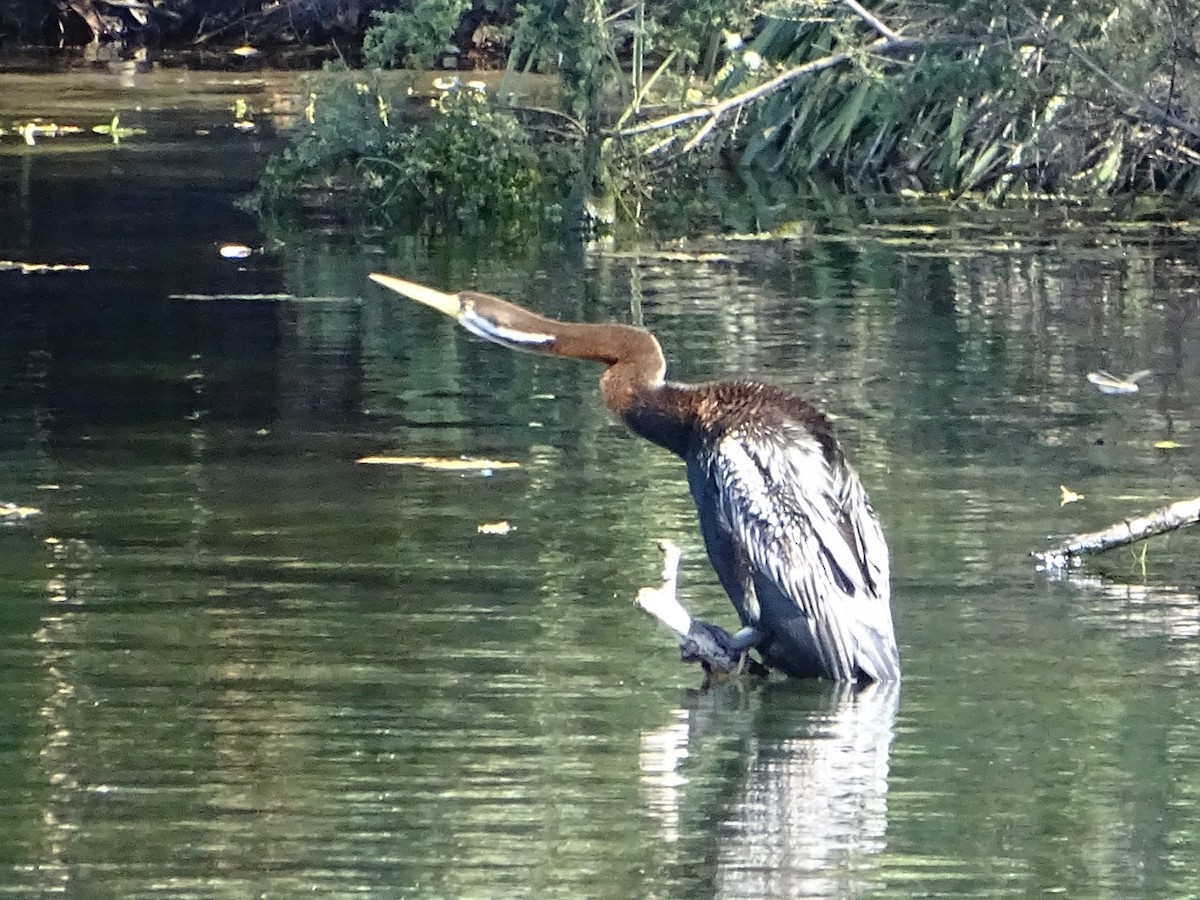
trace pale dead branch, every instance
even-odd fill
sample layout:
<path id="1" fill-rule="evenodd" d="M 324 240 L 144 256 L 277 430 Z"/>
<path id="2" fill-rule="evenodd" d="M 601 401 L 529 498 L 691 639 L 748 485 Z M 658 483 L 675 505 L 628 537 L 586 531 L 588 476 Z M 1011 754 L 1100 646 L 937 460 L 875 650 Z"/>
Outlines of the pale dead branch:
<path id="1" fill-rule="evenodd" d="M 1098 531 L 1074 535 L 1066 539 L 1052 549 L 1031 554 L 1046 568 L 1053 570 L 1066 568 L 1073 564 L 1078 564 L 1080 557 L 1086 554 L 1095 554 L 1194 524 L 1200 520 L 1200 496 L 1187 500 L 1179 501 L 1146 514 L 1131 517 Z"/>

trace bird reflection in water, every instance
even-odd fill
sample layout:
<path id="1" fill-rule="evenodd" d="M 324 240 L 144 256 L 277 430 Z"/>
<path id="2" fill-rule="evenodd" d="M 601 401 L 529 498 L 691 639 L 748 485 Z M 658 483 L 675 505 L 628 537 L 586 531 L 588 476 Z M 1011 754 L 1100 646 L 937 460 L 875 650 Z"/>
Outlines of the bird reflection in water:
<path id="1" fill-rule="evenodd" d="M 475 292 L 446 293 L 386 275 L 371 274 L 376 283 L 451 317 L 473 334 L 511 349 L 603 363 L 600 388 L 608 408 L 632 431 L 683 458 L 708 556 L 744 627 L 734 635 L 704 622 L 706 636 L 717 639 L 724 658 L 741 659 L 753 647 L 768 666 L 796 678 L 820 677 L 842 682 L 890 681 L 899 678 L 899 659 L 891 617 L 888 549 L 860 479 L 844 457 L 828 418 L 808 403 L 777 388 L 747 379 L 687 384 L 665 381 L 666 362 L 659 342 L 647 330 L 620 324 L 580 324 L 551 320 L 493 296 Z"/>
<path id="2" fill-rule="evenodd" d="M 671 845 L 720 836 L 718 847 L 700 849 L 699 856 L 716 858 L 712 895 L 723 898 L 801 898 L 858 896 L 868 892 L 886 844 L 889 756 L 900 694 L 898 681 L 859 687 L 847 684 L 820 685 L 815 691 L 785 682 L 766 685 L 763 691 L 746 692 L 729 683 L 693 695 L 664 728 L 642 735 L 639 763 L 647 809 L 658 822 L 668 857 Z M 715 762 L 730 757 L 718 745 L 730 742 L 742 764 L 734 768 Z M 693 859 L 698 851 L 689 847 L 683 854 Z"/>

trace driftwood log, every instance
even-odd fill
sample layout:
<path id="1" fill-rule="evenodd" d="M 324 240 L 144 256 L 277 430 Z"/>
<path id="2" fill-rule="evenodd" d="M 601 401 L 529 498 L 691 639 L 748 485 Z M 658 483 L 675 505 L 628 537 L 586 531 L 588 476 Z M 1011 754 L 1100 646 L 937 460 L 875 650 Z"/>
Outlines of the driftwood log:
<path id="1" fill-rule="evenodd" d="M 665 538 L 657 542 L 663 555 L 662 585 L 656 588 L 646 587 L 640 589 L 634 603 L 658 621 L 678 640 L 683 661 L 700 663 L 709 679 L 718 679 L 731 673 L 768 674 L 767 668 L 749 657 L 748 651 L 735 649 L 732 644 L 732 636 L 723 628 L 693 618 L 677 599 L 678 569 L 681 553 L 677 545 Z"/>
<path id="2" fill-rule="evenodd" d="M 1194 524 L 1200 520 L 1200 497 L 1179 501 L 1146 514 L 1128 518 L 1098 531 L 1073 535 L 1050 550 L 1032 553 L 1046 569 L 1059 570 L 1077 564 L 1083 555 L 1099 553 L 1116 547 L 1128 545 L 1143 539 Z"/>

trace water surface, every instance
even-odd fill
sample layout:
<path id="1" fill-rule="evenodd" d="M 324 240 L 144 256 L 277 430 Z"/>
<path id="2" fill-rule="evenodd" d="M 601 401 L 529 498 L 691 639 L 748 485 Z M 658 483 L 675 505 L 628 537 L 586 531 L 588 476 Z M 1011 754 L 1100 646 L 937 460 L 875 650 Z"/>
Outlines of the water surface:
<path id="1" fill-rule="evenodd" d="M 233 129 L 221 110 L 148 114 L 146 136 L 114 146 L 98 140 L 71 153 L 9 141 L 0 148 L 0 259 L 88 264 L 89 271 L 0 276 L 0 499 L 42 508 L 42 515 L 0 531 L 0 892 L 8 895 L 505 897 L 1184 896 L 1196 893 L 1200 649 L 1196 536 L 1181 532 L 1054 579 L 1037 571 L 1028 553 L 1061 536 L 1197 493 L 1197 243 L 1180 229 L 1098 230 L 957 218 L 932 232 L 883 221 L 846 231 L 821 221 L 812 240 L 748 245 L 706 262 L 642 252 L 460 247 L 388 236 L 356 241 L 330 229 L 266 234 L 232 202 L 251 187 L 265 147 L 259 134 Z M 657 577 L 659 536 L 684 547 L 683 600 L 699 614 L 730 626 L 733 616 L 704 560 L 680 463 L 610 421 L 588 365 L 520 356 L 473 340 L 427 310 L 386 297 L 365 279 L 378 268 L 448 288 L 480 287 L 565 319 L 643 321 L 662 338 L 676 378 L 754 371 L 829 408 L 883 520 L 893 551 L 895 611 L 905 670 L 903 685 L 855 694 L 822 684 L 733 685 L 708 693 L 631 599 Z M 518 468 L 465 472 L 356 464 L 375 454 L 516 461 Z M 1156 371 L 1136 396 L 1104 397 L 1084 379 L 1092 369 Z M 217 247 L 234 240 L 265 252 L 224 260 Z M 289 300 L 179 298 L 284 294 Z M 508 535 L 479 533 L 478 525 L 504 521 Z M 1060 507 L 1060 484 L 1086 498 Z"/>

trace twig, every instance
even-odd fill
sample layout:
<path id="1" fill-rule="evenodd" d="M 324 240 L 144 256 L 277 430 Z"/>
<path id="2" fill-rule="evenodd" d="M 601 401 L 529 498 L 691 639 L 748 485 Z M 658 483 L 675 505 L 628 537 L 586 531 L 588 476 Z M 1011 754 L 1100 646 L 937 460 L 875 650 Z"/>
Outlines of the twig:
<path id="1" fill-rule="evenodd" d="M 801 77 L 846 63 L 863 52 L 884 54 L 914 50 L 925 46 L 924 42 L 918 39 L 902 38 L 893 39 L 884 37 L 873 41 L 861 48 L 829 55 L 791 68 L 753 88 L 714 104 L 696 108 L 633 126 L 619 131 L 620 136 L 626 138 L 649 132 L 673 127 L 699 119 L 708 118 L 713 121 L 729 111 L 746 105 Z"/>
<path id="2" fill-rule="evenodd" d="M 1067 42 L 1066 47 L 1067 52 L 1104 81 L 1115 91 L 1134 103 L 1141 114 L 1158 119 L 1162 125 L 1168 125 L 1196 138 L 1200 138 L 1200 130 L 1189 123 L 1171 114 L 1169 108 L 1165 109 L 1157 105 L 1144 94 L 1138 92 L 1119 81 L 1082 51 Z M 1055 36 L 1028 7 L 1022 6 L 1023 10 L 1040 37 L 1045 40 L 1054 40 Z"/>
<path id="3" fill-rule="evenodd" d="M 1054 570 L 1063 569 L 1078 561 L 1081 555 L 1099 553 L 1115 547 L 1127 545 L 1146 538 L 1194 524 L 1200 520 L 1200 497 L 1176 502 L 1144 515 L 1131 517 L 1099 531 L 1073 535 L 1050 550 L 1030 554 L 1041 561 L 1046 569 Z"/>
<path id="4" fill-rule="evenodd" d="M 615 125 L 616 130 L 620 130 L 629 117 L 636 113 L 642 102 L 662 75 L 673 64 L 678 53 L 678 49 L 672 49 L 657 68 L 639 89 Z"/>
<path id="5" fill-rule="evenodd" d="M 1069 47 L 1067 52 L 1107 83 L 1116 91 L 1135 103 L 1141 112 L 1157 119 L 1164 125 L 1168 125 L 1196 138 L 1200 138 L 1200 130 L 1175 116 L 1152 101 L 1146 96 L 1123 84 L 1093 61 L 1081 51 L 1073 47 Z"/>
<path id="6" fill-rule="evenodd" d="M 685 154 L 689 152 L 696 146 L 704 140 L 717 124 L 718 119 L 715 115 L 702 125 L 688 142 L 682 148 L 681 153 Z"/>
<path id="7" fill-rule="evenodd" d="M 894 41 L 901 39 L 900 35 L 888 27 L 868 10 L 855 0 L 842 0 L 843 5 L 851 10 L 885 38 Z"/>
<path id="8" fill-rule="evenodd" d="M 545 107 L 514 104 L 509 107 L 513 112 L 525 114 L 535 114 L 544 116 L 548 118 L 556 118 L 564 121 L 581 136 L 586 134 L 586 129 L 583 123 L 568 114 L 556 109 Z"/>
<path id="9" fill-rule="evenodd" d="M 754 674 L 766 675 L 766 668 L 749 658 L 745 652 L 733 649 L 730 633 L 717 626 L 694 619 L 676 598 L 678 568 L 681 555 L 679 548 L 671 540 L 663 539 L 658 542 L 663 555 L 662 584 L 659 588 L 644 587 L 640 589 L 634 601 L 636 605 L 659 621 L 678 641 L 684 662 L 699 661 L 709 675 L 748 671 Z"/>

